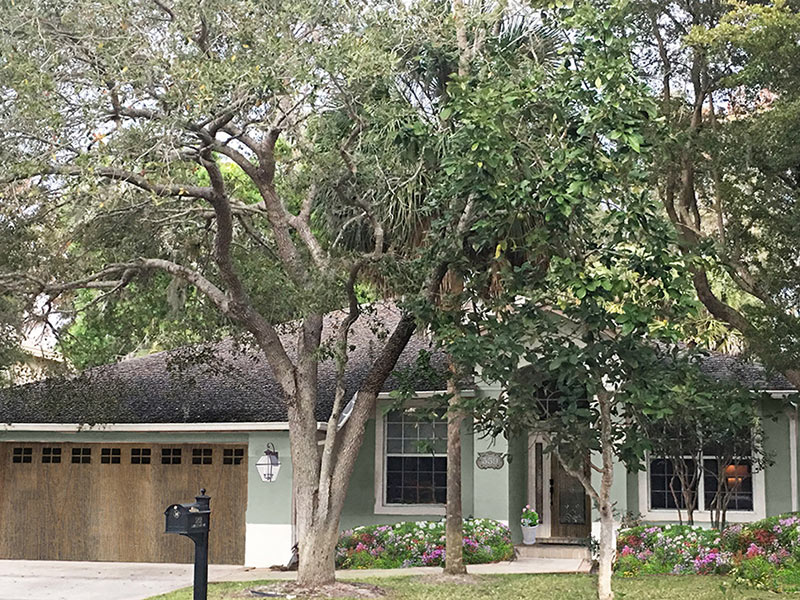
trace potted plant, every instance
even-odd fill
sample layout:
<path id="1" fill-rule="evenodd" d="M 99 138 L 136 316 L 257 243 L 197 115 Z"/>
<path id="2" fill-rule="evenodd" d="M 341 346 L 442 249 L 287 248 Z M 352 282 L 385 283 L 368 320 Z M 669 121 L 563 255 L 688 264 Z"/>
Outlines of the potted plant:
<path id="1" fill-rule="evenodd" d="M 522 510 L 521 519 L 521 527 L 523 539 L 523 543 L 527 545 L 531 545 L 535 543 L 536 529 L 539 524 L 539 514 L 531 508 L 530 505 L 526 505 Z"/>

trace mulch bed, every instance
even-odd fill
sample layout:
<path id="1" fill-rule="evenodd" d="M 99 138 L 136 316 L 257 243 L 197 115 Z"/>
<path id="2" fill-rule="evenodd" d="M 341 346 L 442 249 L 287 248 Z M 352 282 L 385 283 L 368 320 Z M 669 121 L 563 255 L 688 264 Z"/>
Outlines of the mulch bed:
<path id="1" fill-rule="evenodd" d="M 247 590 L 242 594 L 242 598 L 275 598 L 292 599 L 315 598 L 357 598 L 362 599 L 382 598 L 386 596 L 386 592 L 377 586 L 363 583 L 339 581 L 332 584 L 315 588 L 300 586 L 295 582 L 279 582 Z"/>

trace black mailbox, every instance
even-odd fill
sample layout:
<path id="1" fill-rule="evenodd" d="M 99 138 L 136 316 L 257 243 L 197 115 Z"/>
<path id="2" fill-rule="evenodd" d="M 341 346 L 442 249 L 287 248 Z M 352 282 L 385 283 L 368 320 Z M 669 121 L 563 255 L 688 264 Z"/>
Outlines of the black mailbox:
<path id="1" fill-rule="evenodd" d="M 196 503 L 188 504 L 176 504 L 171 506 L 166 509 L 165 514 L 166 519 L 165 532 L 179 534 L 187 535 L 195 533 L 207 532 L 209 528 L 209 520 L 210 510 L 204 510 Z"/>
<path id="2" fill-rule="evenodd" d="M 201 488 L 200 496 L 196 496 L 196 503 L 173 504 L 164 511 L 165 519 L 165 533 L 183 535 L 192 539 L 195 545 L 194 586 L 193 595 L 194 600 L 206 600 L 207 596 L 208 570 L 208 541 L 210 517 L 210 498 L 205 494 L 206 490 Z"/>

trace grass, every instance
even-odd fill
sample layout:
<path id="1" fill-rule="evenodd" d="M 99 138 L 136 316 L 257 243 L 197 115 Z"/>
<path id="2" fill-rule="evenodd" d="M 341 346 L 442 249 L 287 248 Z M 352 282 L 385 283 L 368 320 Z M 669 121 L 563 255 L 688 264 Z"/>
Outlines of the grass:
<path id="1" fill-rule="evenodd" d="M 596 598 L 594 576 L 565 574 L 561 575 L 492 575 L 476 576 L 477 584 L 433 584 L 422 581 L 419 577 L 366 578 L 363 580 L 388 590 L 387 600 L 538 600 L 544 598 L 548 600 L 592 600 Z M 685 576 L 653 575 L 634 578 L 615 578 L 613 584 L 618 600 L 775 600 L 783 598 L 800 598 L 798 594 L 784 594 L 741 588 L 730 588 L 723 584 L 731 582 L 730 578 L 718 576 Z M 270 582 L 262 581 L 210 584 L 208 600 L 243 600 L 242 591 Z M 172 593 L 155 597 L 149 600 L 191 600 L 192 594 L 190 587 Z"/>

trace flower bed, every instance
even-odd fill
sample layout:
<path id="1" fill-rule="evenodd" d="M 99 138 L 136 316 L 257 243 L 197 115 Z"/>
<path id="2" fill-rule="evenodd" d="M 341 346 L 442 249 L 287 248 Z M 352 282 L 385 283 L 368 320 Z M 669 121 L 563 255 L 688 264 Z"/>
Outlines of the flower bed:
<path id="1" fill-rule="evenodd" d="M 642 526 L 621 531 L 618 537 L 616 571 L 624 575 L 669 573 L 676 574 L 721 574 L 730 573 L 746 582 L 756 581 L 757 587 L 775 587 L 764 582 L 779 575 L 779 571 L 797 571 L 800 567 L 800 518 L 794 514 L 770 518 L 747 525 L 733 525 L 721 531 L 687 526 Z"/>
<path id="2" fill-rule="evenodd" d="M 336 559 L 336 568 L 392 568 L 416 566 L 439 566 L 445 562 L 445 521 L 419 521 L 376 526 L 362 526 L 342 533 L 337 546 Z M 465 519 L 464 524 L 463 550 L 465 563 L 474 564 L 494 562 L 511 559 L 515 554 L 508 527 L 499 522 L 487 519 Z"/>

